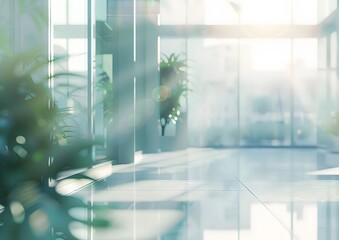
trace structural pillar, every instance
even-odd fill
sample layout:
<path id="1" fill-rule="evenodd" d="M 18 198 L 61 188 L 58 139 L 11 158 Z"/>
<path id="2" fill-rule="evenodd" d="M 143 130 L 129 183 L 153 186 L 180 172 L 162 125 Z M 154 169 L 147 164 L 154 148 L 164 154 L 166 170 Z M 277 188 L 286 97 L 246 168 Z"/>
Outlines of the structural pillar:
<path id="1" fill-rule="evenodd" d="M 111 158 L 121 164 L 134 162 L 135 144 L 135 95 L 134 46 L 134 4 L 133 0 L 120 0 L 115 2 L 115 16 L 113 16 L 111 20 L 114 27 L 113 48 L 113 80 L 114 100 L 114 121 L 111 132 L 113 140 L 108 148 L 111 148 Z"/>

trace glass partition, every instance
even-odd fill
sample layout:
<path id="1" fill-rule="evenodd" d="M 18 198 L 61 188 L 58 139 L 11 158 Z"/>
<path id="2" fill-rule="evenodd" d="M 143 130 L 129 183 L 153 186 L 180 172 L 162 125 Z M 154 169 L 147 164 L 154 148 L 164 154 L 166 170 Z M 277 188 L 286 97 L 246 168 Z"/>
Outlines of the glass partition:
<path id="1" fill-rule="evenodd" d="M 87 93 L 88 64 L 87 13 L 87 0 L 53 0 L 51 2 L 53 39 L 51 39 L 53 50 L 53 57 L 61 60 L 56 60 L 53 64 L 53 69 L 55 74 L 62 73 L 67 73 L 69 74 L 54 78 L 53 92 L 56 106 L 64 112 L 66 116 L 62 120 L 64 123 L 65 131 L 70 141 L 75 137 L 88 137 L 88 110 Z"/>
<path id="2" fill-rule="evenodd" d="M 316 113 L 316 98 L 318 75 L 317 65 L 318 63 L 318 51 L 317 53 L 318 46 L 317 39 L 293 39 L 293 64 L 294 96 L 293 117 L 294 125 L 293 134 L 295 145 L 316 145 L 316 126 L 317 122 Z"/>
<path id="3" fill-rule="evenodd" d="M 121 124 L 116 117 L 117 122 L 113 124 L 114 109 L 119 108 L 122 114 L 125 110 L 123 105 L 126 99 L 133 105 L 133 76 L 135 76 L 133 58 L 130 53 L 136 52 L 136 32 L 134 20 L 135 12 L 133 1 L 114 1 L 106 0 L 102 1 L 90 0 L 51 0 L 51 29 L 52 57 L 57 58 L 62 58 L 53 64 L 53 72 L 71 73 L 67 75 L 55 78 L 53 88 L 54 98 L 58 107 L 64 110 L 66 114 L 64 120 L 70 142 L 75 137 L 99 140 L 101 144 L 95 146 L 92 156 L 98 161 L 116 158 L 113 152 L 117 152 L 116 148 L 119 143 L 115 142 L 118 132 L 124 132 L 116 125 Z M 117 96 L 119 91 L 113 76 L 119 76 L 120 82 L 119 88 L 123 88 L 127 77 L 131 83 L 127 89 L 128 95 L 120 93 L 120 103 Z M 134 111 L 131 104 L 131 116 L 127 127 L 129 132 L 134 132 Z"/>
<path id="4" fill-rule="evenodd" d="M 192 83 L 193 92 L 189 92 L 187 111 L 187 124 L 191 146 L 273 146 L 312 145 L 316 144 L 316 110 L 315 105 L 317 80 L 318 40 L 287 37 L 283 39 L 240 39 L 223 37 L 211 39 L 207 36 L 183 36 L 167 37 L 165 31 L 160 38 L 159 61 L 162 53 L 168 54 L 173 53 L 183 54 L 188 64 L 188 75 Z M 80 76 L 61 77 L 54 82 L 54 94 L 58 107 L 65 109 L 69 115 L 65 121 L 70 130 L 70 135 L 83 136 L 99 136 L 104 140 L 104 144 L 96 149 L 97 158 L 104 159 L 106 154 L 108 130 L 112 119 L 114 98 L 113 59 L 112 47 L 114 30 L 114 20 L 110 21 L 108 17 L 114 17 L 115 1 L 95 1 L 95 11 L 90 15 L 86 0 L 52 0 L 53 50 L 54 56 L 67 56 L 62 60 L 54 65 L 54 72 L 63 71 L 79 74 Z M 224 0 L 161 0 L 159 21 L 161 25 L 215 25 L 248 24 L 252 25 L 293 24 L 312 25 L 316 23 L 321 11 L 329 13 L 337 7 L 332 0 L 320 3 L 315 0 L 271 1 L 265 0 L 237 1 L 231 2 Z M 320 75 L 331 79 L 331 86 L 336 84 L 336 53 L 336 34 L 330 37 L 331 49 L 331 73 L 325 69 Z M 91 38 L 89 30 L 94 31 L 88 24 L 88 16 L 92 16 L 95 23 L 95 37 Z M 169 125 L 166 131 L 169 136 L 175 136 L 177 126 Z M 95 56 L 88 56 L 89 42 L 94 42 Z M 324 60 L 323 51 L 319 56 L 319 67 Z M 334 87 L 330 96 L 335 97 Z"/>
<path id="5" fill-rule="evenodd" d="M 239 5 L 241 13 L 241 23 L 246 24 L 287 24 L 291 23 L 291 13 L 292 15 L 291 7 L 291 1 L 281 0 L 245 0 L 241 1 Z"/>
<path id="6" fill-rule="evenodd" d="M 237 145 L 238 113 L 237 99 L 238 93 L 238 59 L 237 55 L 238 47 L 238 41 L 235 39 L 187 39 L 187 57 L 190 63 L 188 68 L 191 81 L 192 81 L 192 92 L 189 92 L 188 99 L 188 128 L 190 144 L 194 146 L 214 147 L 231 146 Z"/>
<path id="7" fill-rule="evenodd" d="M 312 146 L 316 145 L 316 126 L 317 122 L 316 111 L 316 94 L 318 74 L 317 70 L 318 58 L 318 39 L 240 39 L 240 45 L 236 39 L 221 39 L 187 38 L 187 58 L 189 63 L 188 70 L 193 89 L 188 96 L 188 135 L 191 146 L 208 146 L 212 147 L 233 146 Z"/>
<path id="8" fill-rule="evenodd" d="M 319 22 L 321 22 L 332 13 L 337 9 L 337 0 L 318 0 L 318 16 Z"/>
<path id="9" fill-rule="evenodd" d="M 336 0 L 330 0 L 321 1 L 315 0 L 295 0 L 291 1 L 281 0 L 244 0 L 240 1 L 218 0 L 160 0 L 160 25 L 227 25 L 238 24 L 238 19 L 243 24 L 255 25 L 260 24 L 269 24 L 267 25 L 277 24 L 316 25 L 318 22 L 318 14 L 321 21 L 336 9 Z"/>
<path id="10" fill-rule="evenodd" d="M 186 0 L 161 0 L 160 3 L 160 23 L 163 25 L 179 25 L 186 24 Z"/>
<path id="11" fill-rule="evenodd" d="M 317 0 L 293 0 L 293 24 L 310 25 L 316 25 L 318 22 L 318 4 Z"/>
<path id="12" fill-rule="evenodd" d="M 337 33 L 338 32 L 334 31 L 319 39 L 318 54 L 319 54 L 318 71 L 318 75 L 319 77 L 316 85 L 317 87 L 317 99 L 318 143 L 319 145 L 329 147 L 330 150 L 337 150 L 333 144 L 333 137 L 336 133 L 336 124 L 335 120 L 339 110 L 338 101 L 338 93 L 337 52 Z"/>
<path id="13" fill-rule="evenodd" d="M 103 160 L 107 159 L 108 137 L 113 120 L 113 103 L 114 99 L 113 88 L 113 54 L 110 47 L 113 43 L 113 32 L 111 26 L 108 22 L 108 10 L 107 1 L 95 1 L 95 47 L 96 51 L 95 60 L 95 71 L 93 91 L 94 91 L 94 110 L 95 114 L 94 119 L 94 131 L 96 138 L 103 140 L 103 145 L 96 146 L 96 154 L 97 160 Z"/>
<path id="14" fill-rule="evenodd" d="M 239 108 L 240 114 L 240 145 L 248 146 L 253 145 L 278 146 L 291 145 L 291 133 L 290 129 L 291 125 L 291 85 L 290 72 L 291 44 L 290 40 L 286 39 L 262 40 L 256 39 L 250 40 L 241 40 L 240 44 L 240 104 Z"/>

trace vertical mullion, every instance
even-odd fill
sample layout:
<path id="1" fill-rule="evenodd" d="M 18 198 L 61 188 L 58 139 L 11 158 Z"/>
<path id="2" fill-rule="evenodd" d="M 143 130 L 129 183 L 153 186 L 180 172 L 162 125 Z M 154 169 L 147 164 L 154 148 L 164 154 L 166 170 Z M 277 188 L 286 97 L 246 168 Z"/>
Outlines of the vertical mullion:
<path id="1" fill-rule="evenodd" d="M 295 95 L 294 97 L 295 92 L 295 88 L 294 69 L 294 55 L 293 51 L 294 45 L 294 40 L 295 39 L 291 38 L 291 49 L 290 47 L 291 55 L 291 65 L 290 69 L 291 93 L 291 101 L 290 108 L 291 106 L 290 113 L 291 117 L 290 118 L 291 123 L 290 132 L 290 145 L 293 146 L 295 145 L 294 136 L 294 113 Z"/>
<path id="2" fill-rule="evenodd" d="M 87 53 L 88 51 L 87 58 L 87 115 L 88 127 L 87 125 L 88 136 L 89 140 L 94 138 L 94 124 L 93 107 L 94 103 L 93 99 L 94 91 L 94 81 L 93 58 L 93 35 L 94 37 L 93 30 L 93 4 L 92 0 L 88 0 L 87 3 Z M 95 159 L 95 151 L 94 146 L 93 146 L 90 152 L 93 162 Z"/>
<path id="3" fill-rule="evenodd" d="M 10 50 L 12 54 L 14 53 L 14 49 L 15 49 L 14 45 L 15 39 L 14 35 L 15 31 L 14 29 L 15 27 L 15 18 L 14 16 L 16 15 L 14 9 L 14 2 L 16 1 L 10 1 L 10 33 L 9 31 L 11 41 L 10 42 Z"/>
<path id="4" fill-rule="evenodd" d="M 294 114 L 295 108 L 294 110 L 295 102 L 295 95 L 294 97 L 295 92 L 295 88 L 294 69 L 294 40 L 295 39 L 291 38 L 291 45 L 290 49 L 291 59 L 290 71 L 291 93 L 291 99 L 290 108 L 291 106 L 290 113 L 290 123 L 291 121 L 290 128 L 290 145 L 293 146 L 295 145 L 294 134 Z M 293 2 L 294 0 L 291 0 L 291 5 L 290 9 L 291 13 L 291 17 L 290 22 L 292 26 L 293 24 L 294 19 Z"/>
<path id="5" fill-rule="evenodd" d="M 53 63 L 54 57 L 54 47 L 53 43 L 54 35 L 54 31 L 52 17 L 52 6 L 53 8 L 52 0 L 49 0 L 48 3 L 48 84 L 48 89 L 50 93 L 50 96 L 48 106 L 49 108 L 53 108 L 55 99 L 54 92 L 54 77 L 53 79 L 54 71 L 54 61 Z M 48 163 L 48 167 L 50 166 L 53 160 L 50 156 Z M 51 179 L 47 180 L 50 181 L 50 180 Z"/>

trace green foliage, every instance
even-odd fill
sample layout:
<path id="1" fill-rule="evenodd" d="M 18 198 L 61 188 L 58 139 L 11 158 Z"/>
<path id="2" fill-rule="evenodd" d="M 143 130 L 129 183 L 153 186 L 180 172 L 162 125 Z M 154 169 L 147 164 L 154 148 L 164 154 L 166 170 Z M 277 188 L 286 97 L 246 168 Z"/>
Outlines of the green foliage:
<path id="1" fill-rule="evenodd" d="M 100 102 L 99 100 L 99 104 L 103 104 L 104 112 L 104 116 L 105 124 L 106 124 L 112 121 L 113 117 L 113 105 L 114 99 L 113 84 L 106 72 L 102 71 L 101 73 L 96 76 L 98 80 L 96 84 L 96 88 L 99 90 L 102 95 L 102 98 Z"/>
<path id="2" fill-rule="evenodd" d="M 19 14 L 22 16 L 26 14 L 29 15 L 32 20 L 39 31 L 42 31 L 43 27 L 47 27 L 48 21 L 48 17 L 47 12 L 43 10 L 42 5 L 42 1 L 40 0 L 19 0 L 18 5 Z"/>
<path id="3" fill-rule="evenodd" d="M 107 225 L 107 221 L 88 222 L 70 215 L 70 209 L 78 208 L 86 210 L 88 206 L 77 198 L 59 194 L 54 187 L 50 185 L 51 180 L 56 179 L 60 172 L 66 169 L 72 169 L 91 166 L 91 160 L 89 152 L 93 144 L 85 140 L 76 142 L 71 145 L 66 142 L 60 123 L 60 113 L 58 109 L 52 102 L 47 86 L 48 78 L 38 81 L 30 77 L 42 67 L 46 67 L 47 61 L 31 61 L 31 54 L 23 54 L 12 58 L 10 57 L 0 63 L 0 206 L 0 239 L 32 240 L 37 239 L 41 240 L 56 239 L 76 239 L 69 230 L 70 222 L 77 222 L 102 226 Z M 75 178 L 89 178 L 84 175 L 78 174 Z"/>
<path id="4" fill-rule="evenodd" d="M 8 35 L 9 35 L 8 31 L 5 27 L 1 26 L 0 27 L 0 55 L 2 52 L 7 53 L 9 52 L 9 39 Z"/>
<path id="5" fill-rule="evenodd" d="M 188 89 L 188 85 L 186 67 L 186 60 L 180 60 L 180 55 L 172 54 L 169 56 L 165 56 L 161 59 L 160 68 L 160 86 L 158 96 L 160 103 L 160 122 L 162 129 L 162 136 L 166 135 L 165 134 L 165 126 L 171 122 L 174 124 L 178 121 L 180 116 L 181 106 L 180 102 L 181 98 L 187 94 Z"/>

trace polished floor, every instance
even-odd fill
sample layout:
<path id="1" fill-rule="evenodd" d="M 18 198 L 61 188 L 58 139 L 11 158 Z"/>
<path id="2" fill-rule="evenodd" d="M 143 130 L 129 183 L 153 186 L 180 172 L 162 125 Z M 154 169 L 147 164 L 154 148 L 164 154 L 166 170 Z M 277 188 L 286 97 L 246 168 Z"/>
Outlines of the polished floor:
<path id="1" fill-rule="evenodd" d="M 91 175 L 99 180 L 75 193 L 87 201 L 91 205 L 108 207 L 101 214 L 112 221 L 112 227 L 104 229 L 95 229 L 73 226 L 73 231 L 80 237 L 85 239 L 104 240 L 252 240 L 339 240 L 339 154 L 333 154 L 321 149 L 276 149 L 255 148 L 251 149 L 190 149 L 182 151 L 143 155 L 137 164 L 113 166 L 106 164 L 92 171 Z M 71 192 L 75 185 L 70 183 L 61 185 L 60 191 Z M 85 216 L 92 218 L 93 213 L 89 212 Z"/>

